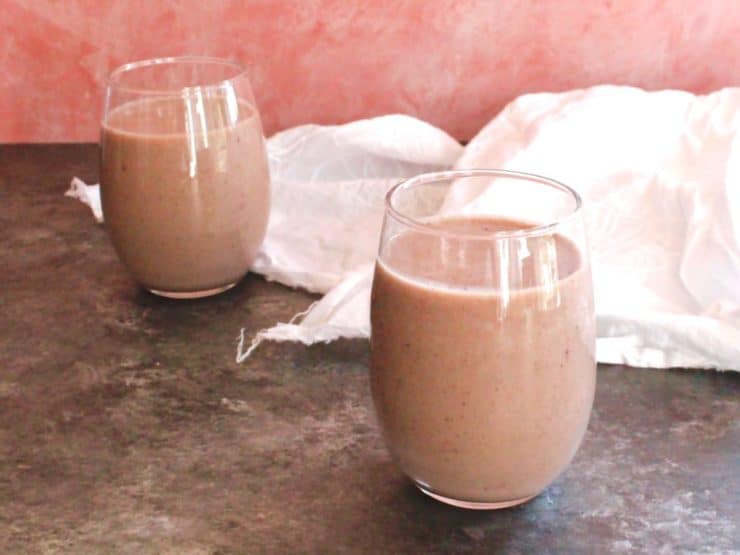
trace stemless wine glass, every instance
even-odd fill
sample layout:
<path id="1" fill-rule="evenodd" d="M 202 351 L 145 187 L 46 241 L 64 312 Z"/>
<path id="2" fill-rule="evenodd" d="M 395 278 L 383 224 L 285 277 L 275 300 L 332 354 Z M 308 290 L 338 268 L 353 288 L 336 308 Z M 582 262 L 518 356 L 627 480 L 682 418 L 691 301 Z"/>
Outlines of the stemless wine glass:
<path id="1" fill-rule="evenodd" d="M 180 57 L 156 59 L 127 64 L 115 70 L 108 80 L 101 137 L 101 193 L 105 224 L 115 249 L 124 265 L 139 283 L 154 293 L 172 298 L 196 298 L 218 293 L 231 287 L 246 274 L 265 235 L 270 205 L 269 174 L 261 122 L 245 69 L 237 63 L 206 57 Z"/>
<path id="2" fill-rule="evenodd" d="M 402 471 L 425 493 L 451 505 L 480 509 L 502 508 L 525 502 L 540 492 L 562 472 L 575 454 L 587 428 L 595 387 L 595 327 L 591 273 L 579 195 L 568 187 L 545 177 L 499 170 L 463 170 L 421 175 L 400 183 L 388 192 L 381 242 L 375 270 L 371 306 L 371 386 L 377 417 L 389 450 Z"/>

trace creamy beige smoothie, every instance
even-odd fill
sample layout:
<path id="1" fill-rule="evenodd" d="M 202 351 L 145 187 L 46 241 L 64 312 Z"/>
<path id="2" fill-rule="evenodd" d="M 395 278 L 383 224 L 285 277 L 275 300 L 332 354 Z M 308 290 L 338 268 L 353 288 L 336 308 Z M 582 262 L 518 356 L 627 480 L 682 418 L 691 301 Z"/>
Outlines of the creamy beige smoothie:
<path id="1" fill-rule="evenodd" d="M 392 454 L 405 474 L 430 493 L 473 503 L 503 503 L 524 500 L 539 493 L 568 465 L 582 440 L 589 418 L 595 387 L 595 334 L 590 275 L 576 246 L 564 237 L 553 235 L 505 242 L 467 241 L 408 229 L 389 240 L 377 263 L 372 293 L 371 386 L 379 422 Z M 528 227 L 520 222 L 488 219 L 442 221 L 438 226 L 478 234 Z M 501 260 L 522 259 L 521 265 L 502 265 Z M 507 287 L 507 283 L 519 283 L 518 289 Z"/>
<path id="2" fill-rule="evenodd" d="M 174 295 L 220 289 L 233 284 L 245 275 L 264 237 L 269 213 L 269 177 L 261 128 L 257 113 L 249 104 L 221 96 L 200 97 L 196 100 L 168 96 L 128 102 L 111 111 L 103 124 L 101 143 L 101 192 L 105 223 L 117 253 L 134 278 L 148 289 Z"/>

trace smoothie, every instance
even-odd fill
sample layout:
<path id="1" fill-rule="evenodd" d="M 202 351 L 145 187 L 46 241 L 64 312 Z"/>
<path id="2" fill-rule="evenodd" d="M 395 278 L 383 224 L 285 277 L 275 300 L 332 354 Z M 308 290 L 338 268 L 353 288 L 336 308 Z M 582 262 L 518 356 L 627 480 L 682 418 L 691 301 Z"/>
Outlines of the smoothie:
<path id="1" fill-rule="evenodd" d="M 246 273 L 264 237 L 269 213 L 269 177 L 260 122 L 256 110 L 246 103 L 218 95 L 193 99 L 170 96 L 131 101 L 112 110 L 103 124 L 101 143 L 101 195 L 106 226 L 118 255 L 136 280 L 148 289 L 170 296 L 201 296 L 231 286 Z"/>
<path id="2" fill-rule="evenodd" d="M 467 233 L 466 238 L 409 229 L 385 241 L 376 267 L 371 302 L 371 387 L 379 423 L 391 452 L 404 473 L 431 495 L 472 503 L 517 504 L 539 493 L 568 465 L 583 438 L 589 419 L 595 387 L 595 330 L 591 278 L 584 258 L 570 240 L 555 234 L 493 242 L 491 232 L 527 228 L 524 223 L 493 219 L 459 219 L 439 222 L 436 227 Z"/>

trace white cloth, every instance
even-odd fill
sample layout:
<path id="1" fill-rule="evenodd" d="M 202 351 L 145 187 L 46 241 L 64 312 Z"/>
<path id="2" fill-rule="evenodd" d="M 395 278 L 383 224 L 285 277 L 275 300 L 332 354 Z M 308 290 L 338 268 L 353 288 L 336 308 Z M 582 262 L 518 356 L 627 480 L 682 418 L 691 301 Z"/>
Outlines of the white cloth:
<path id="1" fill-rule="evenodd" d="M 369 333 L 369 294 L 386 190 L 400 179 L 422 172 L 449 168 L 493 167 L 542 174 L 572 185 L 585 198 L 585 211 L 592 252 L 597 316 L 597 360 L 649 367 L 698 367 L 740 370 L 740 88 L 726 89 L 703 97 L 677 91 L 648 92 L 628 87 L 604 86 L 564 93 L 524 95 L 510 104 L 463 149 L 440 130 L 407 116 L 389 116 L 337 126 L 302 126 L 275 135 L 268 142 L 274 202 L 267 236 L 252 270 L 281 283 L 327 294 L 294 320 L 260 332 L 248 350 L 243 331 L 236 358 L 242 362 L 262 339 L 299 341 L 308 344 L 344 337 L 366 337 Z M 94 202 L 98 191 L 77 185 L 67 193 Z"/>
<path id="2" fill-rule="evenodd" d="M 65 196 L 75 198 L 87 205 L 90 209 L 97 223 L 103 223 L 103 216 L 99 185 L 88 185 L 83 181 L 77 177 L 73 177 L 70 184 L 70 188 L 65 192 Z"/>

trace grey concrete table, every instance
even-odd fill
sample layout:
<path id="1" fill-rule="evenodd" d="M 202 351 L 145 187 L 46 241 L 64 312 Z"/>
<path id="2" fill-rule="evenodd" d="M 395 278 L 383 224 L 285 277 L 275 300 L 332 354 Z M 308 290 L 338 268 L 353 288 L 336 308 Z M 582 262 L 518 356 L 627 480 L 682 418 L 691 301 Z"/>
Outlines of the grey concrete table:
<path id="1" fill-rule="evenodd" d="M 305 307 L 313 298 L 252 276 L 223 296 L 192 302 L 167 301 L 143 292 L 128 279 L 104 233 L 81 204 L 61 197 L 72 175 L 96 181 L 97 154 L 95 145 L 0 146 L 0 552 L 5 553 L 611 553 L 740 553 L 740 374 L 685 370 L 665 371 L 600 366 L 594 412 L 585 441 L 572 466 L 539 497 L 522 507 L 488 514 L 452 509 L 422 496 L 399 475 L 386 454 L 372 415 L 367 376 L 368 347 L 365 341 L 344 341 L 313 347 L 266 344 L 243 366 L 234 363 L 237 334 L 242 326 L 250 334 Z"/>

